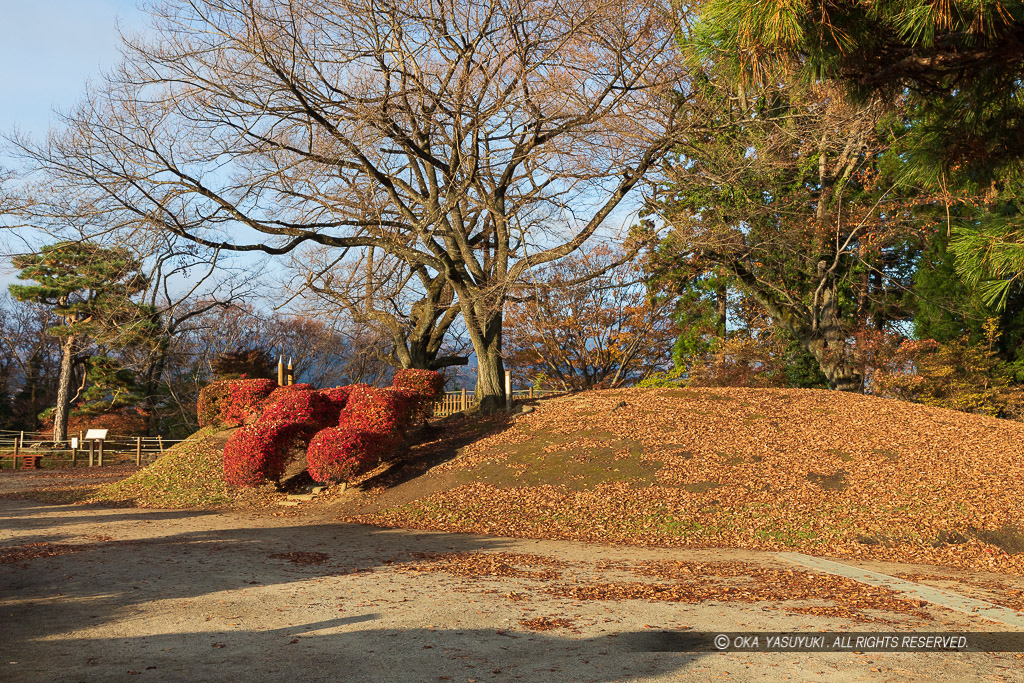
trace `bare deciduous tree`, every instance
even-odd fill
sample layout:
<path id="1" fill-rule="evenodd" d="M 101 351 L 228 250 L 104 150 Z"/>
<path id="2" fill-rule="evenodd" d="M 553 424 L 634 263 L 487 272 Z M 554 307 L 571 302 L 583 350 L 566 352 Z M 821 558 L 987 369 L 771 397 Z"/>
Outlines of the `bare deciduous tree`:
<path id="1" fill-rule="evenodd" d="M 401 259 L 371 247 L 358 252 L 355 258 L 347 261 L 333 249 L 321 248 L 292 263 L 301 278 L 301 289 L 314 295 L 305 297 L 308 306 L 342 310 L 357 324 L 371 326 L 390 341 L 386 356 L 394 367 L 438 370 L 455 365 L 466 365 L 469 359 L 465 354 L 451 353 L 451 345 L 445 342 L 460 311 L 458 304 L 453 298 L 453 288 L 442 276 L 422 265 L 411 266 Z"/>
<path id="2" fill-rule="evenodd" d="M 533 268 L 573 253 L 595 233 L 690 125 L 680 113 L 685 101 L 684 68 L 675 55 L 679 10 L 667 0 L 431 0 L 423 3 L 394 0 L 169 0 L 154 9 L 157 39 L 129 41 L 123 67 L 66 118 L 67 132 L 37 150 L 24 143 L 22 149 L 62 185 L 100 195 L 107 220 L 141 221 L 213 248 L 281 254 L 313 244 L 334 248 L 375 247 L 444 280 L 452 289 L 478 360 L 481 406 L 487 411 L 503 404 L 502 315 L 508 292 Z"/>
<path id="3" fill-rule="evenodd" d="M 537 273 L 538 282 L 518 300 L 511 303 L 505 320 L 506 350 L 518 369 L 526 370 L 534 382 L 541 380 L 563 389 L 582 390 L 622 386 L 652 373 L 669 369 L 672 364 L 672 346 L 679 331 L 671 319 L 674 297 L 652 297 L 646 283 L 648 276 L 639 260 L 615 266 L 623 255 L 605 245 L 600 245 L 555 263 Z"/>

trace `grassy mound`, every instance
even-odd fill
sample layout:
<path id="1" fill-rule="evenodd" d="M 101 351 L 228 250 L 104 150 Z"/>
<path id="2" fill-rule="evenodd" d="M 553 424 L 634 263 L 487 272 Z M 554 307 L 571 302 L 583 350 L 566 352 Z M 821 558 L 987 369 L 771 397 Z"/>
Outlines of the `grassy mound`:
<path id="1" fill-rule="evenodd" d="M 460 448 L 457 457 L 426 476 L 447 479 L 448 489 L 391 509 L 347 519 L 380 525 L 504 535 L 695 547 L 729 546 L 774 550 L 797 549 L 818 554 L 924 562 L 1013 571 L 1024 570 L 1024 457 L 1024 424 L 867 396 L 810 390 L 700 389 L 632 389 L 584 393 L 543 402 L 536 412 L 515 418 L 504 430 Z"/>
<path id="2" fill-rule="evenodd" d="M 222 430 L 207 426 L 187 440 L 173 447 L 151 465 L 118 482 L 102 487 L 85 502 L 116 503 L 147 508 L 221 508 L 247 502 L 266 493 L 260 489 L 237 489 L 228 485 L 223 478 L 223 449 L 228 437 L 235 430 Z"/>

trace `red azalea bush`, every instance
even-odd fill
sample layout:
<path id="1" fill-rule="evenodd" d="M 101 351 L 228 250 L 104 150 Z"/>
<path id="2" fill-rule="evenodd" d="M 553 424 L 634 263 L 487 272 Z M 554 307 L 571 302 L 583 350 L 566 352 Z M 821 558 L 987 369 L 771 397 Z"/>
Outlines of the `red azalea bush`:
<path id="1" fill-rule="evenodd" d="M 197 414 L 201 427 L 221 421 L 229 426 L 239 426 L 257 413 L 261 402 L 271 394 L 277 385 L 272 379 L 243 379 L 241 380 L 228 380 L 212 383 L 201 390 L 197 408 Z"/>
<path id="2" fill-rule="evenodd" d="M 302 391 L 317 390 L 311 384 L 305 383 L 300 383 L 278 386 L 275 382 L 275 387 L 274 391 L 284 393 L 291 391 Z"/>
<path id="3" fill-rule="evenodd" d="M 361 385 L 357 385 L 351 389 L 345 410 L 341 414 L 341 419 L 348 424 L 372 433 L 384 435 L 393 435 L 402 433 L 408 420 L 413 401 L 411 397 L 404 392 L 400 392 Z"/>
<path id="4" fill-rule="evenodd" d="M 396 373 L 391 386 L 411 389 L 431 403 L 441 400 L 444 394 L 444 377 L 439 373 L 435 371 L 419 369 L 400 369 Z"/>
<path id="5" fill-rule="evenodd" d="M 311 477 L 318 482 L 344 481 L 370 470 L 379 462 L 382 436 L 361 430 L 349 425 L 343 425 L 338 427 L 327 428 L 317 433 L 310 442 L 307 452 L 308 471 Z"/>
<path id="6" fill-rule="evenodd" d="M 319 429 L 336 422 L 340 411 L 334 404 L 316 390 L 294 390 L 289 387 L 282 387 L 275 390 L 262 405 L 263 410 L 258 422 L 265 423 L 288 421 L 310 423 Z"/>
<path id="7" fill-rule="evenodd" d="M 229 394 L 229 381 L 214 381 L 203 387 L 200 391 L 197 403 L 197 415 L 199 427 L 205 427 L 220 422 L 220 406 L 222 402 Z"/>
<path id="8" fill-rule="evenodd" d="M 285 470 L 289 450 L 315 432 L 307 447 L 307 464 L 310 475 L 317 481 L 345 480 L 363 473 L 392 456 L 402 442 L 411 416 L 428 414 L 443 389 L 443 378 L 437 372 L 421 370 L 399 370 L 392 387 L 380 389 L 363 384 L 317 390 L 306 384 L 276 387 L 268 380 L 245 380 L 213 383 L 200 407 L 229 424 L 239 424 L 261 411 L 257 422 L 241 429 L 229 439 L 225 451 L 225 476 L 228 482 L 240 486 L 257 484 L 262 480 L 279 478 Z M 270 387 L 257 383 L 270 382 Z M 333 423 L 338 426 L 324 428 Z"/>
<path id="9" fill-rule="evenodd" d="M 339 387 L 326 388 L 317 390 L 319 394 L 334 405 L 337 409 L 339 413 L 346 406 L 351 386 Z"/>
<path id="10" fill-rule="evenodd" d="M 348 387 L 348 402 L 339 417 L 339 426 L 319 431 L 311 441 L 307 453 L 308 472 L 315 480 L 323 482 L 349 479 L 365 472 L 393 456 L 401 443 L 411 410 L 424 398 L 410 388 L 375 388 L 364 384 Z"/>
<path id="11" fill-rule="evenodd" d="M 224 462 L 225 480 L 230 484 L 237 486 L 254 486 L 268 479 L 278 479 L 284 471 L 288 450 L 310 433 L 308 425 L 295 422 L 276 422 L 255 424 L 242 427 L 229 438 L 224 451 Z"/>

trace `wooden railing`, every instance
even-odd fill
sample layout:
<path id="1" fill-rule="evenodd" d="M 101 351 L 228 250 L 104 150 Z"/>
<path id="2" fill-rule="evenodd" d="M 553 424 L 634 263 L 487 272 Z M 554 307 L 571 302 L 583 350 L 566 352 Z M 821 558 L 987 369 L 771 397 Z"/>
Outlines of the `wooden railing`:
<path id="1" fill-rule="evenodd" d="M 456 392 L 446 392 L 443 398 L 434 404 L 434 417 L 443 417 L 467 410 L 475 405 L 477 400 L 474 392 L 468 392 L 464 389 Z M 531 399 L 549 395 L 559 392 L 529 388 L 522 390 L 513 390 L 512 395 L 513 401 Z"/>
<path id="2" fill-rule="evenodd" d="M 148 464 L 157 458 L 168 448 L 182 441 L 166 439 L 161 436 L 143 437 L 108 435 L 103 441 L 101 449 L 99 442 L 90 443 L 80 438 L 78 447 L 73 449 L 70 442 L 53 443 L 52 434 L 27 432 L 0 431 L 0 469 L 16 468 L 27 460 L 32 463 L 32 455 L 37 459 L 45 457 L 47 462 L 59 466 L 98 466 L 114 464 Z"/>

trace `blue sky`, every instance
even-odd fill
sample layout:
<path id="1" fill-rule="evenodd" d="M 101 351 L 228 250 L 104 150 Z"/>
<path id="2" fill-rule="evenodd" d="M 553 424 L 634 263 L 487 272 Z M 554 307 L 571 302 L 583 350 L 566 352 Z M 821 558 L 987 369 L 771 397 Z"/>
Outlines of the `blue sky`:
<path id="1" fill-rule="evenodd" d="M 118 60 L 118 20 L 126 31 L 141 29 L 146 25 L 146 17 L 136 6 L 135 0 L 0 0 L 3 18 L 0 22 L 0 132 L 9 133 L 15 126 L 35 136 L 45 135 L 53 108 L 68 108 L 79 98 L 88 79 L 98 77 L 104 68 L 112 67 Z"/>
<path id="2" fill-rule="evenodd" d="M 0 134 L 8 134 L 17 129 L 37 139 L 44 137 L 51 122 L 53 109 L 68 109 L 79 99 L 88 80 L 98 78 L 104 69 L 114 66 L 118 61 L 120 40 L 117 26 L 129 33 L 146 27 L 146 15 L 137 8 L 134 0 L 0 0 L 3 19 L 0 23 Z M 0 289 L 13 280 L 11 266 L 6 258 L 0 258 Z M 0 166 L 11 165 L 10 161 L 0 153 Z"/>

